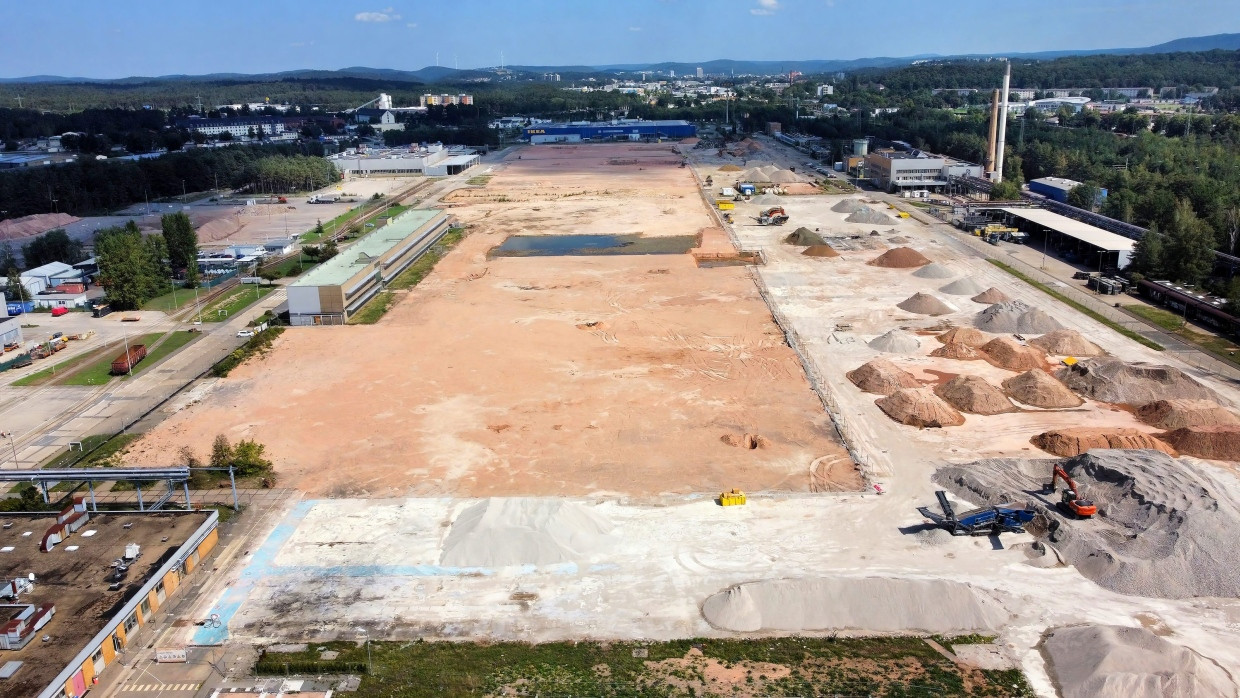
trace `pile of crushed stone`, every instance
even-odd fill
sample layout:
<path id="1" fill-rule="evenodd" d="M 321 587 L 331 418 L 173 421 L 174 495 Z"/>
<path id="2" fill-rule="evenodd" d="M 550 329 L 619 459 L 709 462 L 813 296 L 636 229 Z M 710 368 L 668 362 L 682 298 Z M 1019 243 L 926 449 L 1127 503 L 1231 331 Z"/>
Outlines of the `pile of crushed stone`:
<path id="1" fill-rule="evenodd" d="M 1152 402 L 1141 406 L 1136 412 L 1137 417 L 1143 422 L 1149 425 L 1169 430 L 1191 427 L 1240 425 L 1240 418 L 1236 414 L 1212 401 L 1187 399 L 1167 399 Z"/>
<path id="2" fill-rule="evenodd" d="M 916 352 L 920 346 L 920 342 L 914 334 L 898 329 L 894 329 L 869 341 L 867 345 L 876 350 L 889 353 L 908 354 Z"/>
<path id="3" fill-rule="evenodd" d="M 777 195 L 768 193 L 753 197 L 751 201 L 756 204 L 767 206 L 778 205 L 782 203 L 781 199 Z"/>
<path id="4" fill-rule="evenodd" d="M 899 308 L 909 312 L 933 316 L 946 315 L 958 310 L 934 296 L 926 293 L 919 292 L 897 304 Z"/>
<path id="5" fill-rule="evenodd" d="M 825 241 L 824 237 L 805 227 L 799 227 L 783 239 L 786 244 L 802 246 L 823 245 Z"/>
<path id="6" fill-rule="evenodd" d="M 930 260 L 917 251 L 907 247 L 897 247 L 886 251 L 881 255 L 867 263 L 868 265 L 886 268 L 909 268 L 918 267 L 928 264 Z"/>
<path id="7" fill-rule="evenodd" d="M 922 267 L 912 274 L 916 277 L 932 279 L 945 279 L 955 276 L 955 272 L 948 267 L 936 262 L 934 262 Z"/>
<path id="8" fill-rule="evenodd" d="M 1086 339 L 1075 330 L 1069 329 L 1059 329 L 1030 340 L 1029 344 L 1037 347 L 1049 354 L 1059 356 L 1087 357 L 1103 355 L 1104 351 L 1096 345 Z"/>
<path id="9" fill-rule="evenodd" d="M 845 222 L 856 223 L 890 225 L 897 222 L 893 219 L 885 214 L 866 207 L 865 206 L 845 218 Z"/>
<path id="10" fill-rule="evenodd" d="M 1201 426 L 1184 427 L 1158 435 L 1161 439 L 1167 442 L 1182 454 L 1208 459 L 1240 462 L 1240 425 L 1229 425 Z"/>
<path id="11" fill-rule="evenodd" d="M 1239 688 L 1228 672 L 1216 663 L 1183 646 L 1172 643 L 1145 628 L 1097 625 L 1083 625 L 1054 629 L 1043 639 L 1042 650 L 1048 661 L 1049 671 L 1064 698 L 1234 698 Z"/>
<path id="12" fill-rule="evenodd" d="M 1043 334 L 1062 328 L 1056 320 L 1038 308 L 1030 306 L 1022 301 L 1015 300 L 993 304 L 976 315 L 975 326 L 988 332 L 997 333 Z"/>
<path id="13" fill-rule="evenodd" d="M 947 426 L 959 426 L 965 422 L 963 415 L 928 388 L 903 388 L 886 397 L 879 398 L 876 403 L 883 412 L 899 423 L 920 428 L 937 428 Z"/>
<path id="14" fill-rule="evenodd" d="M 971 277 L 963 277 L 945 285 L 938 290 L 949 295 L 966 296 L 973 296 L 983 290 L 982 285 Z"/>
<path id="15" fill-rule="evenodd" d="M 887 396 L 902 388 L 913 388 L 920 387 L 920 383 L 909 373 L 898 367 L 887 359 L 879 358 L 870 361 L 847 373 L 846 377 L 862 391 Z"/>
<path id="16" fill-rule="evenodd" d="M 980 349 L 995 365 L 1012 371 L 1024 371 L 1042 368 L 1046 363 L 1045 356 L 1038 350 L 1032 347 L 1021 344 L 1011 337 L 997 337 L 984 345 Z"/>
<path id="17" fill-rule="evenodd" d="M 1028 529 L 1055 547 L 1061 558 L 1102 587 L 1123 594 L 1177 599 L 1201 596 L 1234 598 L 1240 595 L 1240 565 L 1235 564 L 1235 532 L 1240 529 L 1240 502 L 1209 468 L 1198 468 L 1156 450 L 1095 450 L 1064 462 L 1065 470 L 1077 480 L 1083 495 L 1096 503 L 1100 513 L 1089 522 Z M 940 469 L 933 479 L 958 496 L 975 503 L 1028 502 L 1055 523 L 1065 518 L 1053 504 L 1058 495 L 1030 501 L 1030 496 L 1050 480 L 1054 460 L 989 459 Z"/>
<path id="18" fill-rule="evenodd" d="M 980 360 L 986 358 L 983 354 L 972 346 L 964 343 L 952 342 L 944 345 L 930 352 L 930 356 L 958 360 Z"/>
<path id="19" fill-rule="evenodd" d="M 937 336 L 937 339 L 945 344 L 959 343 L 966 344 L 973 347 L 980 347 L 984 345 L 992 339 L 990 336 L 972 327 L 953 327 L 953 328 Z"/>
<path id="20" fill-rule="evenodd" d="M 831 207 L 831 210 L 840 213 L 853 213 L 863 209 L 870 209 L 861 200 L 853 198 L 849 198 L 840 201 Z"/>
<path id="21" fill-rule="evenodd" d="M 722 172 L 738 172 L 743 170 L 743 168 L 737 165 L 730 163 L 720 166 L 719 171 Z"/>
<path id="22" fill-rule="evenodd" d="M 751 183 L 772 183 L 770 175 L 761 168 L 755 167 L 744 171 L 739 177 L 739 181 Z"/>
<path id="23" fill-rule="evenodd" d="M 1001 291 L 994 287 L 992 287 L 971 298 L 972 301 L 985 304 L 995 304 L 1007 302 L 1013 300 Z"/>
<path id="24" fill-rule="evenodd" d="M 947 382 L 936 387 L 934 392 L 955 408 L 963 412 L 984 415 L 992 415 L 1016 411 L 1018 410 L 1000 390 L 980 377 L 969 375 L 959 375 Z"/>
<path id="25" fill-rule="evenodd" d="M 896 235 L 891 237 L 887 238 L 887 241 L 892 244 L 898 245 L 902 245 L 911 241 L 907 238 L 899 235 Z"/>
<path id="26" fill-rule="evenodd" d="M 829 245 L 823 244 L 821 245 L 811 245 L 801 252 L 802 256 L 827 258 L 840 257 L 839 253 Z"/>
<path id="27" fill-rule="evenodd" d="M 560 499 L 522 498 L 493 498 L 478 502 L 463 509 L 453 522 L 443 543 L 440 562 L 443 566 L 463 568 L 487 568 L 532 565 L 545 565 L 581 561 L 614 544 L 612 523 L 588 506 Z"/>
<path id="28" fill-rule="evenodd" d="M 1029 440 L 1033 445 L 1045 451 L 1060 456 L 1069 457 L 1076 456 L 1094 449 L 1152 449 L 1173 455 L 1178 455 L 1173 447 L 1153 435 L 1136 429 L 1116 427 L 1095 428 L 1087 427 L 1076 427 L 1048 431 L 1034 436 Z"/>
<path id="29" fill-rule="evenodd" d="M 789 183 L 798 182 L 799 180 L 795 173 L 788 170 L 776 169 L 768 174 L 771 182 L 776 183 Z"/>
<path id="30" fill-rule="evenodd" d="M 854 578 L 833 577 L 765 580 L 735 585 L 707 598 L 701 607 L 705 620 L 716 628 L 736 632 L 854 630 L 870 632 L 890 632 L 957 633 L 995 630 L 1006 622 L 1008 615 L 997 601 L 975 590 L 969 585 L 955 581 L 864 577 Z"/>
<path id="31" fill-rule="evenodd" d="M 1012 398 L 1025 405 L 1048 409 L 1076 407 L 1083 404 L 1083 400 L 1056 379 L 1042 370 L 1034 369 L 1003 381 L 1002 386 L 1005 393 Z"/>
<path id="32" fill-rule="evenodd" d="M 1099 401 L 1139 406 L 1162 399 L 1199 399 L 1219 402 L 1219 397 L 1211 390 L 1174 367 L 1141 363 L 1128 363 L 1112 358 L 1094 358 L 1079 362 L 1071 367 L 1064 367 L 1057 371 L 1056 376 L 1074 391 Z"/>

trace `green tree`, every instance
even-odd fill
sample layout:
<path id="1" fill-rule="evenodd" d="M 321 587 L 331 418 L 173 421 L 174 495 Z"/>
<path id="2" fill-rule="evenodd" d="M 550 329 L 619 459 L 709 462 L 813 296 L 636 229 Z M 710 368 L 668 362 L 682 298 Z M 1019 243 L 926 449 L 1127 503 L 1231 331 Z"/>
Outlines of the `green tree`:
<path id="1" fill-rule="evenodd" d="M 135 309 L 167 287 L 167 277 L 162 274 L 161 263 L 155 256 L 155 246 L 147 243 L 132 219 L 123 226 L 102 229 L 96 233 L 95 240 L 96 259 L 100 269 L 99 283 L 106 291 L 110 303 L 118 309 Z M 157 246 L 162 248 L 162 238 L 157 238 L 161 243 Z"/>
<path id="2" fill-rule="evenodd" d="M 12 270 L 21 270 L 13 250 L 12 245 L 9 241 L 4 241 L 0 246 L 0 273 L 8 273 Z"/>
<path id="3" fill-rule="evenodd" d="M 149 255 L 155 266 L 156 272 L 158 277 L 161 281 L 161 287 L 167 284 L 171 276 L 171 269 L 168 263 L 168 251 L 166 243 L 162 235 L 152 235 L 144 237 L 144 242 L 147 246 Z"/>
<path id="4" fill-rule="evenodd" d="M 1012 201 L 1020 199 L 1021 190 L 1019 184 L 1014 181 L 1006 179 L 993 185 L 990 197 L 992 201 Z"/>
<path id="5" fill-rule="evenodd" d="M 209 463 L 211 468 L 227 468 L 234 463 L 234 451 L 227 438 L 224 434 L 218 434 L 215 438 L 213 442 Z"/>
<path id="6" fill-rule="evenodd" d="M 82 261 L 86 258 L 82 243 L 69 237 L 64 229 L 55 229 L 40 236 L 22 246 L 22 252 L 25 263 L 27 269 L 54 262 L 73 264 Z"/>
<path id="7" fill-rule="evenodd" d="M 1195 286 L 1209 275 L 1212 270 L 1215 258 L 1214 253 L 1215 238 L 1209 226 L 1199 218 L 1188 200 L 1183 199 L 1178 202 L 1172 218 L 1172 223 L 1167 235 L 1167 249 L 1166 258 L 1172 275 L 1178 280 Z"/>
<path id="8" fill-rule="evenodd" d="M 1235 316 L 1240 317 L 1240 277 L 1232 278 L 1228 290 L 1227 301 L 1228 312 Z"/>
<path id="9" fill-rule="evenodd" d="M 31 300 L 31 295 L 28 289 L 21 283 L 20 275 L 16 267 L 10 267 L 8 273 L 6 285 L 4 291 L 5 298 L 10 301 L 27 301 Z"/>
<path id="10" fill-rule="evenodd" d="M 320 257 L 321 261 L 326 261 L 336 256 L 339 252 L 338 244 L 335 239 L 328 239 L 326 243 L 324 244 L 320 253 Z"/>
<path id="11" fill-rule="evenodd" d="M 320 240 L 327 235 L 326 234 L 321 220 L 318 220 L 314 229 L 315 240 Z"/>
<path id="12" fill-rule="evenodd" d="M 1096 186 L 1087 183 L 1083 183 L 1070 190 L 1067 197 L 1067 203 L 1078 208 L 1093 211 L 1100 192 Z"/>
<path id="13" fill-rule="evenodd" d="M 272 462 L 265 458 L 265 446 L 253 440 L 242 440 L 237 443 L 233 450 L 233 463 L 236 469 L 236 473 L 244 477 L 267 474 L 272 471 Z"/>
<path id="14" fill-rule="evenodd" d="M 174 272 L 187 271 L 193 267 L 196 271 L 198 251 L 198 238 L 192 222 L 187 214 L 182 212 L 168 214 L 161 217 L 161 225 L 163 237 L 167 247 L 169 264 Z"/>
<path id="15" fill-rule="evenodd" d="M 1136 241 L 1129 269 L 1151 279 L 1162 279 L 1167 276 L 1166 272 L 1164 239 L 1156 224 L 1153 224 L 1141 238 Z"/>

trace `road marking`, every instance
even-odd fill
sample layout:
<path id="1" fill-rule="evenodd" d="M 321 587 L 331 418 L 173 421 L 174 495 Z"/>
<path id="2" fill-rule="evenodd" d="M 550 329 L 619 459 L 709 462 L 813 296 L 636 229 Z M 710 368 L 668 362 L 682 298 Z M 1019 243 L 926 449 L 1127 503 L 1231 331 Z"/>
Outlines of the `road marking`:
<path id="1" fill-rule="evenodd" d="M 190 691 L 196 691 L 203 685 L 200 683 L 182 683 L 176 684 L 166 683 L 164 684 L 141 684 L 122 686 L 120 690 L 132 692 L 162 691 L 167 692 Z"/>

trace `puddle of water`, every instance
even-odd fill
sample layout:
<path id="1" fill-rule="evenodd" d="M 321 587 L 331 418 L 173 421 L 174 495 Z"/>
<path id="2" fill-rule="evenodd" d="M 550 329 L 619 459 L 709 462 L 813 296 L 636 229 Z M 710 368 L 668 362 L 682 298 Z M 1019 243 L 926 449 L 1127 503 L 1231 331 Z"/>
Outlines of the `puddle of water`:
<path id="1" fill-rule="evenodd" d="M 621 255 L 683 254 L 697 246 L 697 237 L 690 235 L 646 238 L 639 234 L 621 235 L 604 235 L 582 234 L 578 235 L 516 235 L 508 237 L 500 246 L 491 249 L 488 253 L 488 258 L 505 257 Z"/>

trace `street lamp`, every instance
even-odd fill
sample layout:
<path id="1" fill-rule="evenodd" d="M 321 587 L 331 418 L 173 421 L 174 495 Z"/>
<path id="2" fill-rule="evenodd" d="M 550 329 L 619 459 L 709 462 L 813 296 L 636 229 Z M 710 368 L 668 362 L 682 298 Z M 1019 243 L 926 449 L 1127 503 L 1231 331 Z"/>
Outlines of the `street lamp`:
<path id="1" fill-rule="evenodd" d="M 18 467 L 18 463 L 19 463 L 15 446 L 14 437 L 12 431 L 6 431 L 4 432 L 0 432 L 0 438 L 7 438 L 11 445 L 14 463 L 14 467 Z"/>

